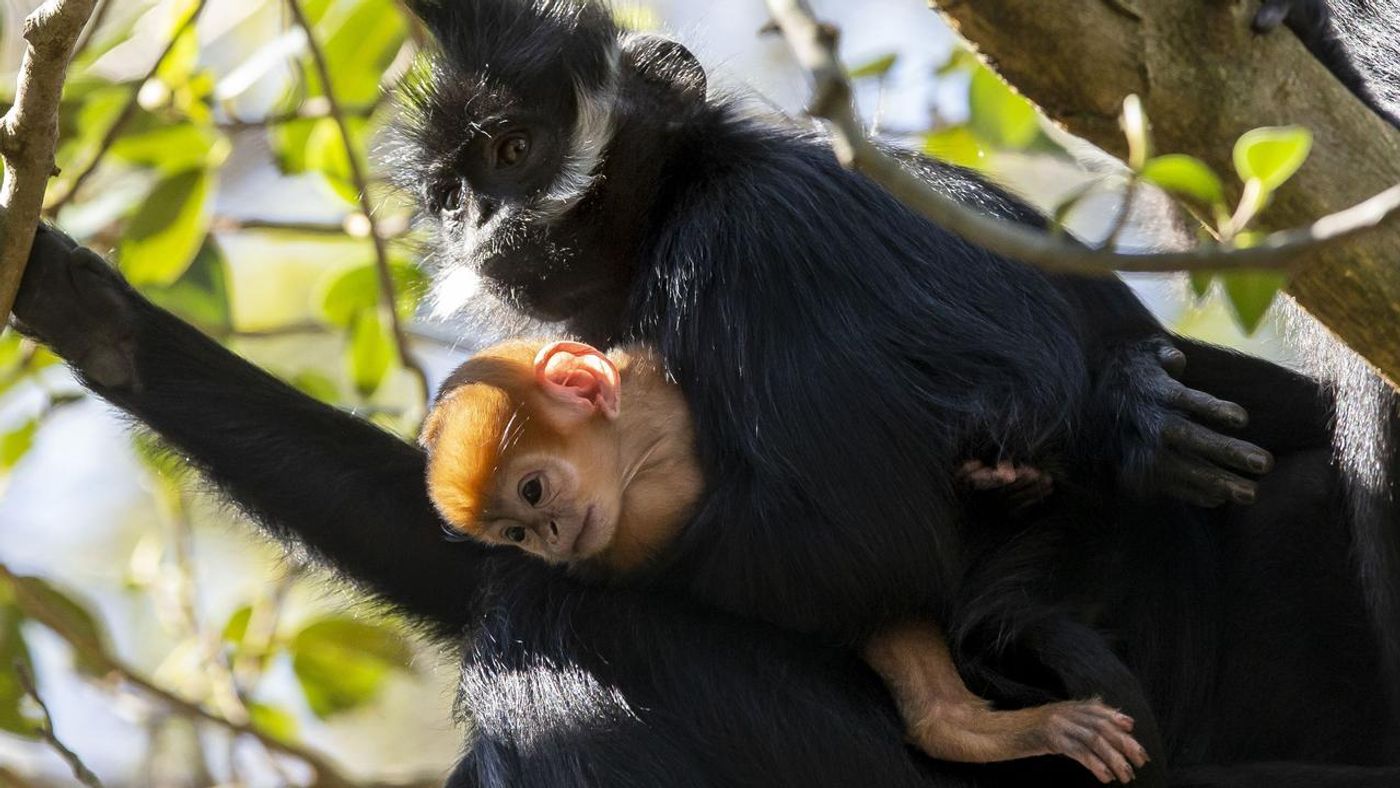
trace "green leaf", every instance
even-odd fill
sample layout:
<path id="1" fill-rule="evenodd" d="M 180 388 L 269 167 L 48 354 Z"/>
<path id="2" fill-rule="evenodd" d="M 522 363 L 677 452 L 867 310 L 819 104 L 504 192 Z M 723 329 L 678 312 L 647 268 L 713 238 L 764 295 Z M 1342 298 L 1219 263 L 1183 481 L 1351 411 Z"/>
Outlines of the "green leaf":
<path id="1" fill-rule="evenodd" d="M 924 154 L 946 162 L 973 169 L 979 168 L 985 165 L 986 152 L 976 136 L 966 125 L 957 125 L 924 134 L 923 145 Z"/>
<path id="2" fill-rule="evenodd" d="M 897 53 L 889 53 L 870 60 L 853 68 L 849 74 L 849 79 L 854 80 L 883 77 L 896 65 L 899 57 Z"/>
<path id="3" fill-rule="evenodd" d="M 23 355 L 22 338 L 18 332 L 11 328 L 0 329 L 0 373 L 8 373 L 19 365 Z"/>
<path id="4" fill-rule="evenodd" d="M 211 168 L 220 166 L 232 148 L 226 137 L 213 128 L 189 123 L 180 123 L 156 128 L 142 133 L 122 136 L 110 148 L 111 155 L 137 165 L 156 168 L 165 173 L 174 173 L 195 168 Z"/>
<path id="5" fill-rule="evenodd" d="M 137 458 L 152 476 L 177 488 L 182 485 L 192 475 L 192 470 L 187 462 L 151 433 L 143 431 L 132 433 L 132 448 Z"/>
<path id="6" fill-rule="evenodd" d="M 1191 271 L 1189 274 L 1189 280 L 1193 294 L 1198 299 L 1204 298 L 1208 294 L 1211 284 L 1215 278 L 1215 272 L 1209 271 Z"/>
<path id="7" fill-rule="evenodd" d="M 1040 134 L 1039 123 L 1034 108 L 1024 98 L 1017 94 L 997 75 L 983 66 L 974 72 L 969 92 L 970 126 L 977 138 L 997 148 L 1019 150 L 1029 147 Z"/>
<path id="8" fill-rule="evenodd" d="M 127 227 L 119 249 L 120 269 L 133 285 L 168 285 L 178 280 L 190 266 L 208 234 L 214 177 L 208 170 L 194 169 L 167 176 L 157 183 L 150 196 L 139 207 Z"/>
<path id="9" fill-rule="evenodd" d="M 102 666 L 91 661 L 84 655 L 84 651 L 106 653 L 107 638 L 96 617 L 86 606 L 40 577 L 14 576 L 12 591 L 16 603 L 26 616 L 63 630 L 71 641 L 79 647 L 73 651 L 77 668 L 88 674 L 100 673 Z"/>
<path id="10" fill-rule="evenodd" d="M 41 720 L 26 713 L 25 709 L 27 692 L 21 683 L 15 665 L 22 665 L 33 674 L 32 660 L 23 637 L 21 626 L 25 616 L 14 604 L 0 604 L 0 729 L 11 734 L 30 739 L 38 739 Z"/>
<path id="11" fill-rule="evenodd" d="M 357 391 L 364 397 L 372 395 L 382 382 L 395 356 L 395 347 L 387 326 L 382 326 L 376 308 L 369 308 L 358 313 L 351 329 L 351 340 L 348 352 L 351 378 Z"/>
<path id="12" fill-rule="evenodd" d="M 340 389 L 329 377 L 313 371 L 306 371 L 298 374 L 289 381 L 295 388 L 319 401 L 330 404 L 336 404 L 340 399 Z"/>
<path id="13" fill-rule="evenodd" d="M 940 77 L 960 72 L 972 73 L 983 67 L 975 52 L 965 46 L 957 46 L 952 49 L 947 60 L 936 69 L 935 75 Z"/>
<path id="14" fill-rule="evenodd" d="M 296 634 L 290 645 L 294 670 L 311 710 L 320 718 L 351 710 L 373 701 L 377 696 L 389 672 L 396 669 L 407 670 L 412 651 L 406 641 L 396 630 L 385 625 L 342 617 L 327 617 L 313 622 Z"/>
<path id="15" fill-rule="evenodd" d="M 1175 195 L 1189 198 L 1209 207 L 1223 204 L 1225 197 L 1222 181 L 1209 166 L 1197 158 L 1183 154 L 1169 154 L 1148 159 L 1140 175 L 1143 179 Z"/>
<path id="16" fill-rule="evenodd" d="M 246 636 L 248 625 L 251 619 L 252 609 L 251 605 L 242 605 L 234 611 L 226 622 L 221 632 L 221 637 L 223 641 L 235 647 L 235 649 L 241 648 L 242 643 Z"/>
<path id="17" fill-rule="evenodd" d="M 7 432 L 0 437 L 0 470 L 11 470 L 23 457 L 31 447 L 40 423 L 39 418 L 33 418 L 18 427 Z"/>
<path id="18" fill-rule="evenodd" d="M 1308 129 L 1296 126 L 1256 128 L 1245 133 L 1237 140 L 1233 155 L 1235 168 L 1243 181 L 1256 179 L 1260 181 L 1266 194 L 1275 190 L 1296 173 L 1308 157 L 1312 142 L 1312 134 Z"/>
<path id="19" fill-rule="evenodd" d="M 208 235 L 190 266 L 177 281 L 167 287 L 149 285 L 142 288 L 142 293 L 159 306 L 208 331 L 226 330 L 232 328 L 232 316 L 227 279 L 227 263 L 213 235 Z"/>
<path id="20" fill-rule="evenodd" d="M 297 174 L 307 171 L 307 148 L 311 133 L 320 125 L 320 119 L 297 119 L 274 126 L 269 132 L 271 142 L 279 169 L 286 174 Z"/>
<path id="21" fill-rule="evenodd" d="M 298 724 L 296 718 L 287 710 L 274 706 L 257 702 L 249 703 L 248 709 L 251 725 L 264 734 L 282 742 L 295 742 L 298 738 Z"/>
<path id="22" fill-rule="evenodd" d="M 330 324 L 348 328 L 358 314 L 379 305 L 381 296 L 376 263 L 365 265 L 337 272 L 319 285 L 316 300 L 322 318 Z M 390 261 L 390 271 L 397 302 L 396 306 L 400 315 L 410 315 L 428 286 L 428 278 L 417 266 L 399 261 Z"/>
<path id="23" fill-rule="evenodd" d="M 1217 274 L 1223 282 L 1226 293 L 1241 327 L 1248 334 L 1253 334 L 1258 328 L 1277 294 L 1287 281 L 1287 276 L 1281 273 L 1264 271 L 1254 272 L 1243 272 L 1236 271 Z"/>
<path id="24" fill-rule="evenodd" d="M 346 149 L 337 125 L 331 118 L 321 118 L 313 126 L 306 141 L 304 165 L 307 170 L 319 172 L 337 195 L 351 205 L 358 205 L 358 193 L 353 184 L 353 175 Z M 347 126 L 351 132 L 351 142 L 356 145 L 357 155 L 360 148 L 356 129 L 364 127 L 362 123 L 354 123 L 347 120 Z M 362 172 L 364 165 L 361 161 Z"/>
<path id="25" fill-rule="evenodd" d="M 325 16 L 317 26 L 329 72 L 333 75 L 335 92 L 343 106 L 367 105 L 379 97 L 381 80 L 403 44 L 407 33 L 404 15 L 392 0 L 361 0 L 354 4 L 340 3 L 330 5 Z M 316 81 L 314 70 L 309 70 L 312 91 L 324 92 Z"/>

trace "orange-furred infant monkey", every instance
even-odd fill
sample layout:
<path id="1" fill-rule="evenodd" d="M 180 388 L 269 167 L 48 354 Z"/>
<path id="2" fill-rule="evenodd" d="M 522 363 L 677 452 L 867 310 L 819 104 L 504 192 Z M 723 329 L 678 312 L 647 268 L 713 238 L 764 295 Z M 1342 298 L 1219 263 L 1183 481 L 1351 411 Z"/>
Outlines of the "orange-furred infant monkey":
<path id="1" fill-rule="evenodd" d="M 679 389 L 668 380 L 659 357 L 643 345 L 604 353 L 581 342 L 516 342 L 490 347 L 467 361 L 448 378 L 424 427 L 421 441 L 429 453 L 428 484 L 431 499 L 453 530 L 485 543 L 515 547 L 594 579 L 622 580 L 648 566 L 681 532 L 704 490 L 688 409 Z M 1146 752 L 1131 735 L 1133 720 L 1095 700 L 1062 702 L 1012 711 L 994 710 L 966 687 L 956 670 L 940 626 L 930 620 L 888 625 L 864 645 L 863 658 L 884 680 L 898 706 L 912 742 L 936 758 L 968 762 L 988 762 L 1059 753 L 1078 760 L 1104 782 L 1132 780 L 1133 767 L 1146 763 Z M 1032 471 L 1022 475 L 968 465 L 961 471 L 974 487 L 1043 485 L 1048 481 Z M 627 388 L 627 407 L 622 407 L 622 388 Z"/>

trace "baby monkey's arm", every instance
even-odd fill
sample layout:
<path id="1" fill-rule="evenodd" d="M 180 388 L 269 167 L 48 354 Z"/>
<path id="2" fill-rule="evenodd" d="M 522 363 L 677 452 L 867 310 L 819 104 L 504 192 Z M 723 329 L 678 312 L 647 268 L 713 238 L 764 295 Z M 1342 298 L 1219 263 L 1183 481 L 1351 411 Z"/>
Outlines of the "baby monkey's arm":
<path id="1" fill-rule="evenodd" d="M 1089 769 L 1101 782 L 1132 781 L 1135 768 L 1147 763 L 1146 750 L 1132 737 L 1133 719 L 1095 700 L 1069 701 L 1010 711 L 995 710 L 968 689 L 958 673 L 941 629 L 930 620 L 891 626 L 874 635 L 863 651 L 864 660 L 880 675 L 895 700 L 911 741 L 932 757 L 957 762 L 993 762 L 1050 754 L 1069 756 Z"/>

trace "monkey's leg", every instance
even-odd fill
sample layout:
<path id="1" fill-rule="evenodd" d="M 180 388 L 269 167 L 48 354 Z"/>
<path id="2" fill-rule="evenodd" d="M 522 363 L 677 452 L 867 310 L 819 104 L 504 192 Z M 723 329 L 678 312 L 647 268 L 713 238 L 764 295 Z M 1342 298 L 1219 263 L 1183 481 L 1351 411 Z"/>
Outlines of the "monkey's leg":
<path id="1" fill-rule="evenodd" d="M 1047 755 L 1067 755 L 1091 771 L 1102 782 L 1130 782 L 1148 759 L 1146 751 L 1131 737 L 1133 719 L 1096 701 L 1071 701 L 1000 712 L 968 689 L 957 672 L 943 634 L 933 622 L 916 622 L 888 628 L 874 636 L 863 652 L 868 663 L 884 679 L 905 721 L 911 741 L 933 757 L 951 761 L 985 763 Z"/>
<path id="2" fill-rule="evenodd" d="M 363 421 L 314 400 L 251 365 L 136 293 L 108 264 L 55 229 L 39 229 L 15 308 L 18 328 L 53 347 L 94 392 L 141 420 L 196 464 L 275 536 L 299 540 L 324 560 L 393 603 L 455 629 L 468 617 L 476 545 L 444 543 L 440 522 L 427 499 L 424 486 L 424 457 L 416 448 Z"/>

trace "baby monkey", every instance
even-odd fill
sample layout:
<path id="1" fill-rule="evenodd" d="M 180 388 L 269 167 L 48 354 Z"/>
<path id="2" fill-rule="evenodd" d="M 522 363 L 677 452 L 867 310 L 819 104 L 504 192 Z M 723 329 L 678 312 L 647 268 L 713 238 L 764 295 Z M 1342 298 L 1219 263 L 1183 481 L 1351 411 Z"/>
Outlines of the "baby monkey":
<path id="1" fill-rule="evenodd" d="M 641 577 L 685 527 L 705 491 L 689 411 L 678 387 L 668 380 L 660 358 L 646 346 L 633 346 L 604 353 L 583 343 L 514 341 L 488 348 L 467 361 L 448 378 L 423 428 L 422 443 L 429 453 L 428 490 L 434 503 L 453 531 L 488 544 L 511 546 L 593 580 L 620 581 Z M 1095 700 L 1059 702 L 1020 710 L 996 710 L 969 690 L 955 669 L 943 631 L 933 620 L 890 623 L 863 645 L 862 658 L 880 675 L 897 704 L 911 741 L 933 757 L 951 761 L 989 762 L 1052 754 L 1069 756 L 1089 769 L 1101 782 L 1128 781 L 1147 760 L 1146 750 L 1132 737 L 1133 719 Z M 1032 469 L 966 464 L 958 473 L 974 489 L 1045 490 L 1049 480 Z"/>

